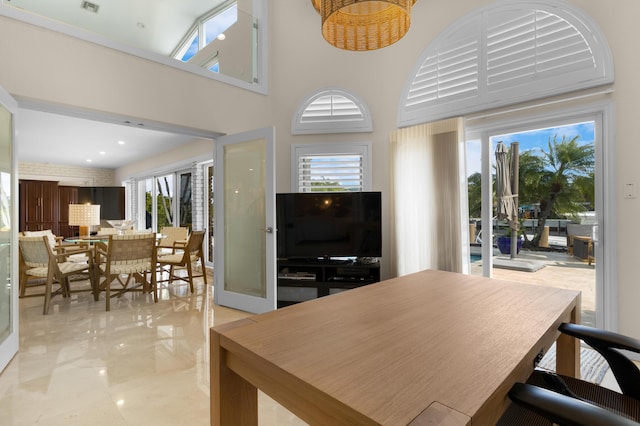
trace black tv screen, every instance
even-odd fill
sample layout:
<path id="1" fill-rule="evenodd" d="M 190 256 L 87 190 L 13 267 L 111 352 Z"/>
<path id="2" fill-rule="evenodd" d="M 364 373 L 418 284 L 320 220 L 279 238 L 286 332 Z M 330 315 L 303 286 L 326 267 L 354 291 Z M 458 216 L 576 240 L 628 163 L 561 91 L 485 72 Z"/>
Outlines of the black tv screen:
<path id="1" fill-rule="evenodd" d="M 344 257 L 381 257 L 381 192 L 339 192 L 311 193 L 286 193 L 276 194 L 277 226 L 277 254 L 279 258 L 321 258 Z"/>

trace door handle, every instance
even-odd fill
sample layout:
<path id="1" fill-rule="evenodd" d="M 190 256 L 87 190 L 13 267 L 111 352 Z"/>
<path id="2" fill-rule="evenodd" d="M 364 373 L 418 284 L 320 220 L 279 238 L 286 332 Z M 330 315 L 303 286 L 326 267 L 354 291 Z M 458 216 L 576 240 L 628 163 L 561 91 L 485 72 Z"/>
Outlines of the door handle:
<path id="1" fill-rule="evenodd" d="M 272 234 L 274 230 L 273 227 L 267 227 L 262 230 L 266 232 L 267 233 Z"/>

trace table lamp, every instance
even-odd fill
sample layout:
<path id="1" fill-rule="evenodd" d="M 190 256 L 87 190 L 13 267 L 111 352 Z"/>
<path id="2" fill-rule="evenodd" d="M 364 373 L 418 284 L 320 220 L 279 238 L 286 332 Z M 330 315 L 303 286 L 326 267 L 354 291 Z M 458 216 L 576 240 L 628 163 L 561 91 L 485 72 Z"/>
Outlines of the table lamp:
<path id="1" fill-rule="evenodd" d="M 79 226 L 79 236 L 86 236 L 90 235 L 90 227 L 96 225 L 100 225 L 100 205 L 84 204 L 69 204 L 69 226 Z"/>

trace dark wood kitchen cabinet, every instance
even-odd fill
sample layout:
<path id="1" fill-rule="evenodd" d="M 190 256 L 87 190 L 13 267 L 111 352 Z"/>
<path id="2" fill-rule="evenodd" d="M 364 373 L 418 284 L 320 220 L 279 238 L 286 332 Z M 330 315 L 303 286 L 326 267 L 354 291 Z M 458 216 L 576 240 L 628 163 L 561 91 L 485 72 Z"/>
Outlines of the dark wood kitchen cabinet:
<path id="1" fill-rule="evenodd" d="M 20 231 L 31 231 L 51 229 L 54 234 L 59 235 L 58 223 L 59 213 L 59 195 L 57 182 L 47 181 L 20 180 L 19 187 L 19 203 L 20 217 L 19 222 Z"/>
<path id="2" fill-rule="evenodd" d="M 19 180 L 19 231 L 30 231 L 51 229 L 54 234 L 65 238 L 76 236 L 78 232 L 78 226 L 69 226 L 68 204 L 89 203 L 101 205 L 101 219 L 125 219 L 125 187 L 79 187 L 58 185 L 56 181 Z"/>

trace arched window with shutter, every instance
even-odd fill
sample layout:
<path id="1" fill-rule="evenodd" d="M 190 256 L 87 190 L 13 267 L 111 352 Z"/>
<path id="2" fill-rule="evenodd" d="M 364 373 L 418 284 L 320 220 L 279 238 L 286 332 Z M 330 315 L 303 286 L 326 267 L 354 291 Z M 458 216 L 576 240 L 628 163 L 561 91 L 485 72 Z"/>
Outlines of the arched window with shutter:
<path id="1" fill-rule="evenodd" d="M 424 51 L 405 84 L 398 111 L 398 128 L 471 113 L 612 83 L 614 78 L 613 63 L 610 50 L 601 30 L 590 17 L 577 8 L 561 0 L 526 1 L 510 0 L 495 3 L 465 16 L 446 29 Z"/>
<path id="2" fill-rule="evenodd" d="M 365 103 L 356 96 L 343 89 L 335 88 L 328 88 L 317 91 L 310 95 L 302 102 L 292 120 L 292 134 L 316 134 L 337 133 L 372 132 L 372 122 L 370 113 Z"/>

